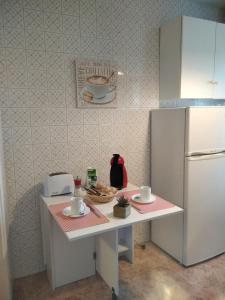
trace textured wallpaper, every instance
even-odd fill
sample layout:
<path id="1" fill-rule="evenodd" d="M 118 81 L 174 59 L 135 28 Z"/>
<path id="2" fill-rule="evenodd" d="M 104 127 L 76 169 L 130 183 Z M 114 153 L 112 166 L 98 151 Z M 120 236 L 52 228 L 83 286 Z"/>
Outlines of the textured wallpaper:
<path id="1" fill-rule="evenodd" d="M 109 175 L 109 163 L 112 153 L 118 152 L 125 157 L 129 181 L 138 184 L 149 184 L 150 164 L 149 110 L 158 107 L 159 43 L 159 26 L 181 14 L 195 16 L 217 20 L 222 20 L 221 12 L 209 6 L 203 6 L 190 1 L 166 0 L 10 0 L 4 0 L 0 8 L 0 104 L 2 119 L 7 184 L 9 223 L 11 257 L 13 275 L 18 278 L 44 269 L 43 262 L 40 227 L 39 198 L 41 183 L 46 174 L 57 171 L 67 171 L 84 178 L 87 166 L 96 166 L 100 179 L 107 182 Z M 89 58 L 98 58 L 116 61 L 125 76 L 120 76 L 118 92 L 119 109 L 76 109 L 75 68 L 76 57 Z M 148 240 L 149 235 L 149 224 L 135 226 L 136 241 Z"/>

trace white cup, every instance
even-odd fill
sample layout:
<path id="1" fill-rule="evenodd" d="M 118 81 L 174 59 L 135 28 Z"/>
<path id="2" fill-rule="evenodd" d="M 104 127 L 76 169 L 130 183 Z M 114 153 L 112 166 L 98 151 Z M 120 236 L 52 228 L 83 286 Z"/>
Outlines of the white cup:
<path id="1" fill-rule="evenodd" d="M 72 197 L 71 200 L 71 213 L 76 215 L 81 214 L 83 214 L 85 210 L 85 203 L 83 202 L 83 198 L 81 197 Z"/>
<path id="2" fill-rule="evenodd" d="M 140 196 L 142 201 L 149 201 L 151 197 L 151 188 L 148 186 L 141 186 L 140 189 Z"/>
<path id="3" fill-rule="evenodd" d="M 98 75 L 95 75 L 88 77 L 86 81 L 86 86 L 89 92 L 91 92 L 95 98 L 100 100 L 106 96 L 106 94 L 111 92 L 115 89 L 114 85 L 113 87 L 107 78 L 108 77 Z"/>

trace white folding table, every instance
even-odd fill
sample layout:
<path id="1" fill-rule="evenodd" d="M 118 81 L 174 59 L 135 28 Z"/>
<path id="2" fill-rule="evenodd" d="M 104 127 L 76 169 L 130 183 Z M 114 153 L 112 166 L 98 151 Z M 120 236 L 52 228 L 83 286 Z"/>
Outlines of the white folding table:
<path id="1" fill-rule="evenodd" d="M 41 196 L 41 217 L 43 244 L 44 259 L 46 266 L 49 280 L 53 289 L 60 286 L 94 275 L 97 271 L 103 279 L 111 288 L 113 287 L 118 296 L 119 290 L 119 273 L 118 256 L 122 252 L 131 263 L 133 260 L 133 230 L 132 225 L 140 222 L 144 222 L 159 218 L 165 217 L 172 214 L 182 213 L 183 209 L 177 206 L 168 209 L 160 210 L 143 214 L 140 213 L 132 207 L 130 215 L 125 219 L 117 218 L 113 216 L 113 207 L 116 203 L 116 200 L 103 204 L 97 205 L 97 208 L 109 219 L 108 223 L 89 227 L 68 232 L 63 232 L 49 211 L 48 206 L 54 204 L 62 203 L 70 201 L 71 195 L 61 196 L 47 197 Z M 128 187 L 121 191 L 126 191 L 138 189 L 138 187 L 128 183 Z"/>

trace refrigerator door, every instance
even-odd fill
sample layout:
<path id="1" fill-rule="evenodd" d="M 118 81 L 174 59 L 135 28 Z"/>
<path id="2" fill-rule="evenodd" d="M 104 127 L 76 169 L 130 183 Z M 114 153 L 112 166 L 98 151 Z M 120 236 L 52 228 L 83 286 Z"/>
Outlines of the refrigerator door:
<path id="1" fill-rule="evenodd" d="M 191 107 L 186 110 L 186 131 L 185 154 L 190 155 L 196 153 L 213 153 L 223 151 L 225 148 L 225 107 Z"/>
<path id="2" fill-rule="evenodd" d="M 187 266 L 200 262 L 213 257 L 221 253 L 225 252 L 225 240 L 224 236 L 225 230 L 225 154 L 208 155 L 195 157 L 189 157 L 185 159 L 185 196 L 184 207 L 185 211 L 184 218 L 184 241 L 183 264 Z"/>

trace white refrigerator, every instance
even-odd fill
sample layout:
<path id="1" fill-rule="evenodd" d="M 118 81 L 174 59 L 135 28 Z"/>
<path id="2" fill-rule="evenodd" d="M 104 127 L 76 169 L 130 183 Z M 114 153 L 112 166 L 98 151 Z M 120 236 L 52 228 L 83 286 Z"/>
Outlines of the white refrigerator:
<path id="1" fill-rule="evenodd" d="M 153 193 L 157 194 L 185 209 L 183 215 L 172 216 L 161 220 L 152 221 L 151 232 L 151 238 L 153 242 L 180 262 L 186 266 L 192 265 L 211 258 L 221 253 L 225 252 L 225 107 L 192 107 L 188 108 L 162 109 L 152 111 L 151 116 L 151 185 Z"/>

